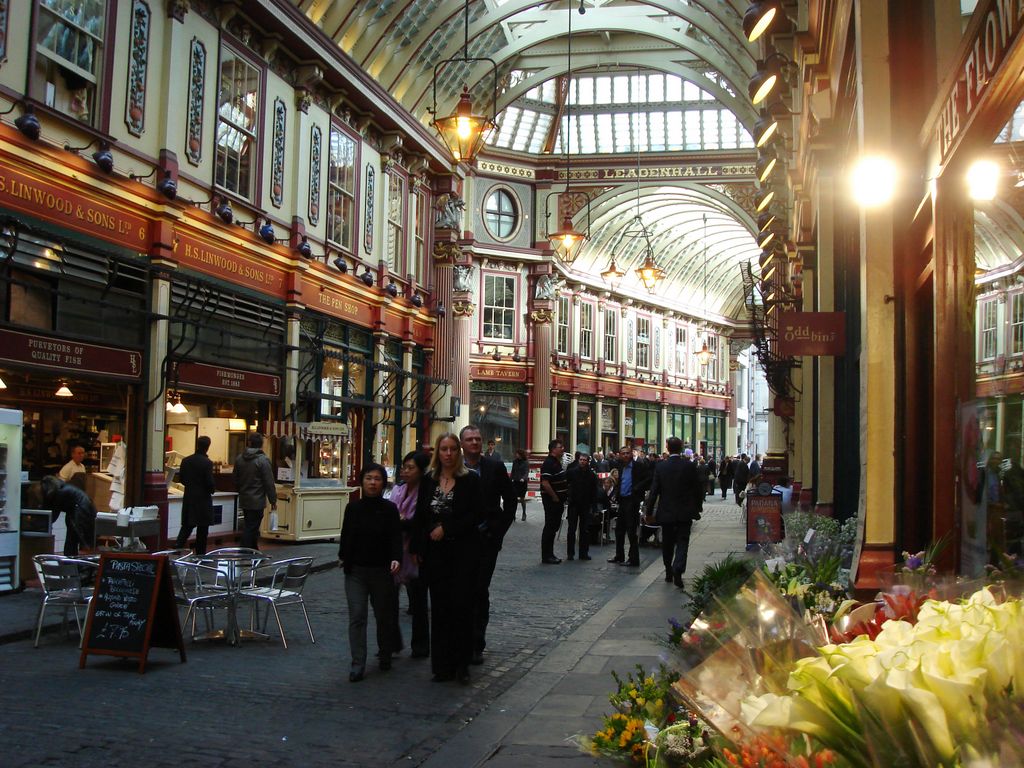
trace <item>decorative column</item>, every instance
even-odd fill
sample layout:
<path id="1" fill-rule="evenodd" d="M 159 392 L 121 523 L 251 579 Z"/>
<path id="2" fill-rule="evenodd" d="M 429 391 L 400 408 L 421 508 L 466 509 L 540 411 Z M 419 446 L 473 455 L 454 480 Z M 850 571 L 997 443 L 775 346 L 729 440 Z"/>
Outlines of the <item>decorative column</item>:
<path id="1" fill-rule="evenodd" d="M 471 285 L 473 266 L 469 263 L 458 263 L 453 268 L 453 291 L 452 314 L 454 319 L 453 330 L 453 362 L 452 395 L 459 398 L 461 405 L 460 413 L 452 424 L 452 431 L 457 432 L 470 422 L 469 406 L 470 402 L 469 374 L 470 368 L 470 343 L 475 305 L 471 292 Z"/>
<path id="2" fill-rule="evenodd" d="M 661 437 L 661 444 L 657 447 L 657 451 L 661 453 L 667 450 L 665 443 L 670 436 L 668 432 L 668 405 L 663 401 L 660 406 L 660 418 L 659 433 Z"/>
<path id="3" fill-rule="evenodd" d="M 695 410 L 695 420 L 694 443 L 692 447 L 695 453 L 699 451 L 700 442 L 704 437 L 704 409 L 699 403 Z"/>
<path id="4" fill-rule="evenodd" d="M 285 371 L 283 393 L 283 416 L 291 416 L 294 420 L 297 400 L 298 375 L 300 368 L 301 318 L 304 309 L 302 305 L 289 303 L 286 308 L 286 340 Z"/>
<path id="5" fill-rule="evenodd" d="M 602 450 L 603 438 L 602 432 L 603 424 L 603 411 L 604 395 L 596 394 L 595 401 L 594 412 L 592 422 L 592 436 L 593 444 L 591 448 L 593 452 Z"/>
<path id="6" fill-rule="evenodd" d="M 461 290 L 456 298 L 455 283 L 455 263 L 462 259 L 462 251 L 457 241 L 459 223 L 455 220 L 439 220 L 447 216 L 452 219 L 458 214 L 451 214 L 445 209 L 437 223 L 447 225 L 436 228 L 433 253 L 435 285 L 434 292 L 434 311 L 437 319 L 435 329 L 435 354 L 433 358 L 433 375 L 449 382 L 442 395 L 431 405 L 437 418 L 431 421 L 430 443 L 438 436 L 455 428 L 456 422 L 450 421 L 453 398 L 459 398 L 461 419 L 463 424 L 468 420 L 469 340 L 467 332 L 465 299 Z M 461 319 L 456 314 L 456 302 L 458 298 Z M 472 315 L 472 303 L 468 311 Z"/>
<path id="7" fill-rule="evenodd" d="M 555 410 L 555 404 L 552 397 L 552 386 L 553 380 L 551 368 L 553 308 L 551 300 L 534 300 L 533 304 L 534 308 L 529 315 L 533 331 L 534 358 L 533 377 L 532 438 L 532 453 L 536 456 L 542 456 L 548 453 L 547 445 L 554 433 L 553 417 Z"/>
<path id="8" fill-rule="evenodd" d="M 619 401 L 618 414 L 619 445 L 617 448 L 627 444 L 626 419 L 626 398 L 622 397 Z"/>
<path id="9" fill-rule="evenodd" d="M 418 418 L 412 410 L 405 410 L 400 416 L 400 437 L 402 449 L 399 453 L 403 455 L 409 451 L 417 449 L 415 437 L 415 428 Z M 411 409 L 416 407 L 416 383 L 411 377 L 406 379 L 406 385 L 403 392 L 402 403 L 405 408 Z M 412 372 L 413 353 L 416 343 L 409 339 L 402 341 L 402 367 L 404 371 Z"/>
<path id="10" fill-rule="evenodd" d="M 570 393 L 569 406 L 569 446 L 567 446 L 567 450 L 574 453 L 577 449 L 578 441 L 578 394 L 574 391 Z"/>
<path id="11" fill-rule="evenodd" d="M 388 334 L 382 330 L 377 330 L 372 333 L 373 343 L 372 360 L 378 366 L 373 377 L 373 397 L 376 402 L 383 402 L 385 408 L 370 408 L 370 417 L 373 423 L 374 437 L 371 452 L 372 460 L 390 469 L 394 469 L 388 464 L 392 458 L 390 450 L 386 452 L 384 439 L 385 431 L 381 422 L 388 416 L 394 401 L 394 393 L 390 388 L 384 389 L 389 376 L 381 367 L 387 364 L 385 349 L 388 339 Z"/>

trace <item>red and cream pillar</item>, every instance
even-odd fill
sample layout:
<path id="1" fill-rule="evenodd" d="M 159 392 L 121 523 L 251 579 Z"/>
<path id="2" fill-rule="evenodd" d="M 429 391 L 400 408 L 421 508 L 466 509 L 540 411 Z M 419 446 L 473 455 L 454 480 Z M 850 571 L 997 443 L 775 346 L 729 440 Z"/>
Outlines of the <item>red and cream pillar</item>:
<path id="1" fill-rule="evenodd" d="M 552 418 L 551 393 L 553 381 L 551 367 L 553 311 L 552 302 L 548 300 L 535 300 L 529 318 L 533 328 L 534 358 L 534 377 L 532 417 L 532 441 L 531 452 L 535 455 L 545 455 L 548 451 L 548 443 L 553 435 Z"/>

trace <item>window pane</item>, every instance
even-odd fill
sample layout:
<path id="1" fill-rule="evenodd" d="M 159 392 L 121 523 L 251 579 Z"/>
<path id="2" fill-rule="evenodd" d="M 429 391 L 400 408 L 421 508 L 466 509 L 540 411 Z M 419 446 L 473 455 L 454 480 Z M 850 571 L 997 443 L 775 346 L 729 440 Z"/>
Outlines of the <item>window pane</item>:
<path id="1" fill-rule="evenodd" d="M 650 151 L 664 151 L 665 147 L 665 138 L 664 113 L 656 112 L 649 114 L 650 126 Z"/>
<path id="2" fill-rule="evenodd" d="M 595 78 L 595 96 L 594 103 L 601 104 L 606 104 L 611 103 L 611 79 L 608 75 Z"/>
<path id="3" fill-rule="evenodd" d="M 580 147 L 579 151 L 585 154 L 590 154 L 596 152 L 595 116 L 591 114 L 585 114 L 580 116 Z"/>
<path id="4" fill-rule="evenodd" d="M 683 149 L 683 121 L 682 112 L 676 111 L 667 113 L 666 118 L 667 122 L 666 127 L 666 138 L 667 148 L 673 150 Z"/>
<path id="5" fill-rule="evenodd" d="M 682 100 L 682 96 L 683 80 L 678 76 L 669 74 L 665 76 L 666 80 L 666 84 L 665 95 L 666 101 L 673 101 L 677 102 Z"/>
<path id="6" fill-rule="evenodd" d="M 619 104 L 629 103 L 629 76 L 614 76 L 614 103 Z"/>
<path id="7" fill-rule="evenodd" d="M 218 119 L 217 123 L 215 183 L 222 188 L 248 199 L 251 195 L 252 167 L 257 141 L 256 127 L 259 115 L 260 72 L 225 47 L 222 51 L 218 100 Z"/>
<path id="8" fill-rule="evenodd" d="M 647 101 L 654 103 L 661 102 L 665 100 L 664 76 L 660 74 L 653 74 L 648 77 L 648 90 Z"/>
<path id="9" fill-rule="evenodd" d="M 346 134 L 332 127 L 330 134 L 328 162 L 328 202 L 326 232 L 328 240 L 346 250 L 353 251 L 352 233 L 354 225 L 355 157 L 356 143 Z"/>
<path id="10" fill-rule="evenodd" d="M 578 98 L 574 99 L 570 99 L 571 103 L 577 103 L 583 105 L 592 105 L 594 102 L 594 83 L 593 78 L 588 77 L 576 78 L 576 83 L 578 83 Z"/>
<path id="11" fill-rule="evenodd" d="M 701 97 L 701 91 L 699 87 L 690 81 L 684 81 L 683 86 L 683 99 L 686 101 L 698 101 Z"/>
<path id="12" fill-rule="evenodd" d="M 597 116 L 597 151 L 604 153 L 609 153 L 614 151 L 614 139 L 612 127 L 612 115 L 608 113 L 602 113 Z"/>
<path id="13" fill-rule="evenodd" d="M 631 103 L 643 103 L 647 101 L 647 77 L 643 75 L 635 75 L 630 78 L 631 93 L 630 97 Z"/>
<path id="14" fill-rule="evenodd" d="M 701 123 L 699 110 L 690 110 L 685 113 L 685 145 L 687 150 L 696 150 L 701 149 Z"/>
<path id="15" fill-rule="evenodd" d="M 715 110 L 703 110 L 703 145 L 705 149 L 718 149 L 720 146 L 720 138 L 718 124 L 719 111 Z"/>

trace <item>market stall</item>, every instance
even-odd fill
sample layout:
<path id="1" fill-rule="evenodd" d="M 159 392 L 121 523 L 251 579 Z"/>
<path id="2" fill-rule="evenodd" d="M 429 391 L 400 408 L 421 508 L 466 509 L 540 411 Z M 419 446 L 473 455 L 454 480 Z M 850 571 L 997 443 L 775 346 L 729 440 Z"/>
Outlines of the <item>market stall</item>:
<path id="1" fill-rule="evenodd" d="M 272 421 L 267 423 L 266 436 L 278 439 L 276 469 L 279 484 L 277 489 L 278 501 L 276 515 L 265 515 L 261 529 L 261 537 L 295 541 L 335 538 L 340 534 L 343 512 L 352 489 L 346 485 L 349 460 L 349 427 L 342 422 L 311 422 Z"/>

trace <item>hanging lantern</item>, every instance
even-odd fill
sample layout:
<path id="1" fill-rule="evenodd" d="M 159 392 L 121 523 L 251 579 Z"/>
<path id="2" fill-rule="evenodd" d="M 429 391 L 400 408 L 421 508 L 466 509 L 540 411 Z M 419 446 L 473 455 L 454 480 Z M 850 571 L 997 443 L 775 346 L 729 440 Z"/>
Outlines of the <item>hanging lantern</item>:
<path id="1" fill-rule="evenodd" d="M 566 266 L 571 266 L 579 254 L 579 246 L 587 239 L 586 235 L 575 229 L 571 218 L 567 215 L 562 220 L 561 227 L 555 232 L 547 235 L 557 255 Z"/>
<path id="2" fill-rule="evenodd" d="M 493 117 L 474 113 L 472 97 L 465 86 L 453 114 L 433 119 L 431 123 L 447 147 L 455 162 L 471 163 L 476 157 L 483 145 L 486 135 L 497 127 Z"/>

